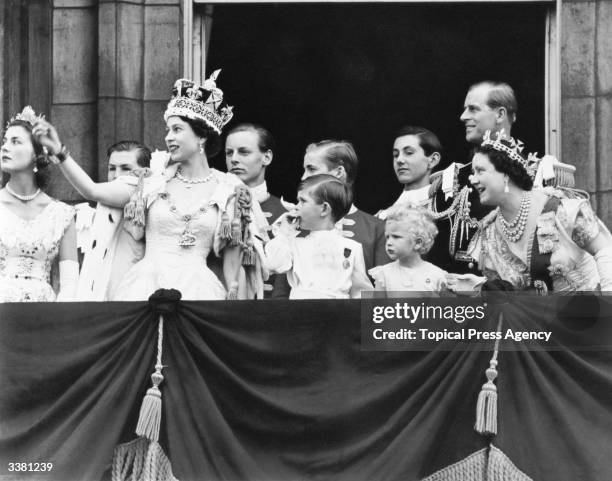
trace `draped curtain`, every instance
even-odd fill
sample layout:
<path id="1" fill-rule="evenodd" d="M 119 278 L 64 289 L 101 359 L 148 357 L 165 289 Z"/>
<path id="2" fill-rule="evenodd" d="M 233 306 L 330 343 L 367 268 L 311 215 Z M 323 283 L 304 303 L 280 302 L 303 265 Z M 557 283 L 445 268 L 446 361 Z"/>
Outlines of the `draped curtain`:
<path id="1" fill-rule="evenodd" d="M 162 408 L 160 443 L 172 466 L 174 476 L 180 480 L 390 480 L 463 479 L 445 475 L 445 469 L 478 453 L 493 453 L 528 478 L 539 480 L 612 480 L 612 367 L 610 307 L 605 298 L 589 298 L 590 309 L 554 310 L 559 301 L 549 299 L 504 306 L 504 328 L 551 329 L 557 342 L 555 351 L 499 350 L 498 435 L 485 437 L 473 431 L 476 402 L 493 350 L 467 350 L 455 341 L 443 341 L 430 351 L 369 352 L 360 350 L 360 301 L 291 301 L 179 302 L 175 313 L 164 314 Z M 96 480 L 108 477 L 114 447 L 133 439 L 142 398 L 151 382 L 157 347 L 158 312 L 148 303 L 8 304 L 0 306 L 0 451 L 2 474 L 18 479 Z M 54 462 L 51 473 L 9 473 L 9 462 Z M 489 316 L 478 324 L 479 329 L 495 331 L 498 319 Z M 524 479 L 511 474 L 498 479 Z"/>

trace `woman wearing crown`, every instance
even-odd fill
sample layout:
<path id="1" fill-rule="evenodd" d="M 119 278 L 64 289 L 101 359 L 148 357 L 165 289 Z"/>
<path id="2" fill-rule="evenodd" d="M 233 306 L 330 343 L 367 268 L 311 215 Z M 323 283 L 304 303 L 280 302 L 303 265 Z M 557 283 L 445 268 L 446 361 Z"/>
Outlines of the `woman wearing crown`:
<path id="1" fill-rule="evenodd" d="M 9 121 L 2 140 L 0 168 L 9 178 L 0 192 L 0 302 L 27 302 L 34 301 L 47 302 L 56 300 L 56 296 L 51 284 L 51 268 L 59 260 L 59 292 L 57 300 L 72 300 L 75 294 L 78 271 L 76 244 L 76 234 L 73 208 L 64 203 L 52 198 L 42 191 L 48 182 L 47 167 L 49 163 L 48 154 L 61 154 L 60 149 L 47 152 L 38 140 L 38 136 L 41 132 L 37 124 L 40 118 L 36 116 L 31 107 L 26 107 L 22 112 Z"/>
<path id="2" fill-rule="evenodd" d="M 173 288 L 181 291 L 183 299 L 198 300 L 234 299 L 240 297 L 251 297 L 264 293 L 256 240 L 252 231 L 258 231 L 253 212 L 257 207 L 252 204 L 248 189 L 232 174 L 221 173 L 209 166 L 208 159 L 218 148 L 222 127 L 232 118 L 232 111 L 223 99 L 223 93 L 215 84 L 218 70 L 201 86 L 183 78 L 175 83 L 172 98 L 164 115 L 167 127 L 166 144 L 169 151 L 165 173 L 156 175 L 145 169 L 137 173 L 138 177 L 120 178 L 108 183 L 94 183 L 72 158 L 68 158 L 59 164 L 64 175 L 84 197 L 111 206 L 124 207 L 125 228 L 136 238 L 146 237 L 145 256 L 129 270 L 116 290 L 117 296 L 114 300 L 145 300 L 158 288 Z M 207 258 L 211 250 L 223 258 L 223 282 L 208 268 Z M 50 148 L 57 148 L 61 143 L 52 127 L 47 125 L 50 133 L 45 140 Z M 262 214 L 259 218 L 263 224 L 265 220 Z"/>
<path id="3" fill-rule="evenodd" d="M 538 159 L 534 156 L 525 159 L 521 153 L 521 145 L 500 135 L 493 141 L 488 131 L 481 146 L 476 149 L 472 162 L 473 175 L 470 180 L 479 194 L 482 204 L 497 208 L 482 220 L 480 232 L 473 240 L 470 247 L 484 277 L 470 275 L 448 275 L 448 287 L 458 292 L 484 289 L 523 290 L 531 289 L 543 293 L 547 292 L 612 290 L 612 235 L 595 215 L 586 199 L 569 199 L 558 190 L 533 188 L 533 181 L 537 170 Z"/>

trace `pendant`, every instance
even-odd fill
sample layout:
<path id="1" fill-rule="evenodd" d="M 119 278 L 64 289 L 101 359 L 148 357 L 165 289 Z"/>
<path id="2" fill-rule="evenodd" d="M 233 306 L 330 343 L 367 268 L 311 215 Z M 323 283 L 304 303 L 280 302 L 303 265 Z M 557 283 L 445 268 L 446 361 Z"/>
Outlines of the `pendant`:
<path id="1" fill-rule="evenodd" d="M 186 227 L 179 240 L 179 246 L 184 247 L 190 247 L 195 246 L 196 242 L 196 237 L 193 232 L 190 231 L 188 227 Z"/>

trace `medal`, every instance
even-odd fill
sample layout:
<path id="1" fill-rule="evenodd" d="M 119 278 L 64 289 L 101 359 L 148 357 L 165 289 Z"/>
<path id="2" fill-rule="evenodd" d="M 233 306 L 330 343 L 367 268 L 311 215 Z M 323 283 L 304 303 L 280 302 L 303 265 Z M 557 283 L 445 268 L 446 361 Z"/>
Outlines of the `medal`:
<path id="1" fill-rule="evenodd" d="M 349 269 L 350 267 L 350 263 L 349 258 L 351 253 L 351 249 L 345 248 L 343 252 L 344 258 L 345 258 L 342 265 L 344 269 Z"/>

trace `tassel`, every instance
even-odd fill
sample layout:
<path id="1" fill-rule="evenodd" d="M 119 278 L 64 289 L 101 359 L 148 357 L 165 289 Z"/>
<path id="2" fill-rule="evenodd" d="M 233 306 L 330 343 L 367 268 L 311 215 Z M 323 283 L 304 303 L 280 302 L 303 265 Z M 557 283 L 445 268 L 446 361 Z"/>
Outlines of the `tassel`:
<path id="1" fill-rule="evenodd" d="M 255 251 L 253 245 L 253 243 L 250 239 L 246 244 L 246 246 L 243 251 L 242 264 L 244 266 L 251 266 L 255 265 Z"/>
<path id="2" fill-rule="evenodd" d="M 495 342 L 494 351 L 489 367 L 485 372 L 488 381 L 483 385 L 478 397 L 477 403 L 476 418 L 474 429 L 480 434 L 486 435 L 490 434 L 493 435 L 497 434 L 497 396 L 498 398 L 497 388 L 494 382 L 498 375 L 497 367 L 498 363 L 497 358 L 499 351 L 499 347 L 501 336 L 498 336 Z M 496 332 L 501 333 L 503 321 L 503 309 L 499 314 Z"/>
<path id="3" fill-rule="evenodd" d="M 157 365 L 155 371 L 151 376 L 153 386 L 148 389 L 143 401 L 140 412 L 138 423 L 136 430 L 136 434 L 144 437 L 152 441 L 158 441 L 161 422 L 161 415 L 162 399 L 161 392 L 158 385 L 163 381 L 164 377 L 161 373 L 162 366 Z"/>
<path id="4" fill-rule="evenodd" d="M 169 460 L 162 448 L 157 442 L 151 442 L 143 438 L 139 438 L 130 442 L 117 446 L 114 451 L 111 468 L 111 481 L 178 481 L 172 472 L 172 468 Z"/>
<path id="5" fill-rule="evenodd" d="M 143 191 L 144 191 L 144 179 L 149 175 L 148 169 L 143 169 L 138 174 L 139 178 L 136 192 L 132 196 L 129 202 L 124 206 L 124 217 L 133 223 L 138 226 L 145 226 L 145 211 L 146 209 Z"/>
<path id="6" fill-rule="evenodd" d="M 231 245 L 234 246 L 239 245 L 241 238 L 241 223 L 240 219 L 236 218 L 234 218 L 231 223 Z"/>
<path id="7" fill-rule="evenodd" d="M 223 211 L 221 218 L 220 235 L 223 240 L 231 240 L 231 232 L 230 219 L 228 214 L 227 211 Z"/>
<path id="8" fill-rule="evenodd" d="M 163 324 L 163 317 L 160 315 L 158 326 L 157 362 L 155 367 L 155 371 L 151 376 L 153 386 L 148 389 L 141 406 L 136 432 L 137 435 L 148 439 L 157 442 L 159 439 L 161 420 L 162 396 L 159 387 L 164 378 L 161 372 L 163 367 L 162 362 Z"/>
<path id="9" fill-rule="evenodd" d="M 145 205 L 144 198 L 140 195 L 136 195 L 128 202 L 124 208 L 124 217 L 132 222 L 138 226 L 145 226 Z"/>
<path id="10" fill-rule="evenodd" d="M 497 388 L 494 382 L 498 374 L 496 367 L 498 363 L 494 358 L 490 362 L 490 366 L 486 371 L 487 382 L 483 385 L 478 397 L 475 430 L 481 434 L 497 434 Z"/>
<path id="11" fill-rule="evenodd" d="M 235 282 L 232 282 L 228 291 L 226 299 L 229 300 L 238 300 L 238 282 L 234 281 Z"/>

